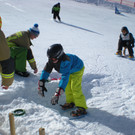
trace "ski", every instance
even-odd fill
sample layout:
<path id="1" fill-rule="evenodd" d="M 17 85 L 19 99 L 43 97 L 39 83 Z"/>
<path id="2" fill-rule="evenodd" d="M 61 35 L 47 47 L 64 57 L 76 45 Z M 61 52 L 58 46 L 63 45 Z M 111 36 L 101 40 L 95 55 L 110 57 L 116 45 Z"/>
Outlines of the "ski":
<path id="1" fill-rule="evenodd" d="M 135 61 L 135 58 L 129 58 L 129 55 L 124 55 L 126 56 L 122 55 L 118 55 L 114 54 L 118 57 L 128 59 L 134 61 Z"/>
<path id="2" fill-rule="evenodd" d="M 71 116 L 71 112 L 74 110 L 76 110 L 76 107 L 72 108 L 66 110 L 62 110 L 62 108 L 60 112 L 62 116 L 65 116 L 69 118 L 69 120 L 74 120 L 83 118 L 87 116 L 88 116 L 88 111 L 87 114 L 82 115 L 78 116 L 75 117 Z M 61 106 L 61 105 L 60 104 L 60 106 Z"/>
<path id="3" fill-rule="evenodd" d="M 72 117 L 72 116 L 68 119 L 70 120 L 74 120 L 83 118 L 87 116 L 89 114 L 84 114 L 86 115 L 81 115 L 76 117 Z"/>

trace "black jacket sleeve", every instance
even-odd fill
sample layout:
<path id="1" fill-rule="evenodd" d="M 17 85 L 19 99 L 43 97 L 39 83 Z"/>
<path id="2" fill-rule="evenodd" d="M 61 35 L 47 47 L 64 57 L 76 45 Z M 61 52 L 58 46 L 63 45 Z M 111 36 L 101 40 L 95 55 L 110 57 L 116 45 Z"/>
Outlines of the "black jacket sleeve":
<path id="1" fill-rule="evenodd" d="M 134 38 L 131 32 L 130 34 L 130 42 L 132 45 L 133 48 L 134 46 Z"/>

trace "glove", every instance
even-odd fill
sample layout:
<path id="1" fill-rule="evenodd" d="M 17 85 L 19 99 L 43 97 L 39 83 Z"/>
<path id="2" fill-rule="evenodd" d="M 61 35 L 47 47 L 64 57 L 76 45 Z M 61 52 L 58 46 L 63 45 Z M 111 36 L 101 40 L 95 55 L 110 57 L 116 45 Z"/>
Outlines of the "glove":
<path id="1" fill-rule="evenodd" d="M 58 104 L 59 96 L 61 96 L 64 92 L 65 91 L 61 88 L 57 88 L 55 93 L 53 97 L 52 95 L 51 104 L 54 105 Z"/>
<path id="2" fill-rule="evenodd" d="M 47 89 L 45 87 L 45 80 L 39 80 L 38 83 L 38 94 L 42 96 L 43 98 L 45 96 L 44 93 L 45 90 L 47 93 Z"/>
<path id="3" fill-rule="evenodd" d="M 35 75 L 38 71 L 38 70 L 37 67 L 34 71 Z"/>

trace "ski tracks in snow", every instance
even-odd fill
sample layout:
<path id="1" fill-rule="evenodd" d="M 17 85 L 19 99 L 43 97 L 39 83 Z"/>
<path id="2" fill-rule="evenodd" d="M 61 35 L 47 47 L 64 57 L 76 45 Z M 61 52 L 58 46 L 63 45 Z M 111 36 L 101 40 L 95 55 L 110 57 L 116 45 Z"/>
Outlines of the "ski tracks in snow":
<path id="1" fill-rule="evenodd" d="M 6 5 L 10 7 L 11 7 L 17 11 L 22 12 L 24 13 L 25 11 L 19 8 L 18 8 L 15 6 L 11 4 L 6 2 L 5 5 Z"/>

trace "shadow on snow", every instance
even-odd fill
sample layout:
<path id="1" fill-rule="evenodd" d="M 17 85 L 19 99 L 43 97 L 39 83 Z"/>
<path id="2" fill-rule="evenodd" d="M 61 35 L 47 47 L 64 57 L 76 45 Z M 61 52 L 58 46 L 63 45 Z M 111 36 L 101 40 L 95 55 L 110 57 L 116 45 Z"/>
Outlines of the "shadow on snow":
<path id="1" fill-rule="evenodd" d="M 61 22 L 60 24 L 64 24 L 64 25 L 76 28 L 82 30 L 96 34 L 100 35 L 104 35 L 102 34 L 91 30 L 81 27 L 71 24 L 65 22 Z"/>
<path id="2" fill-rule="evenodd" d="M 134 126 L 135 128 L 135 121 L 131 119 L 124 116 L 116 116 L 106 111 L 97 109 L 98 108 L 89 108 L 88 111 L 90 115 L 84 119 L 83 118 L 83 122 L 85 120 L 89 122 L 98 122 L 100 124 L 104 125 L 113 130 L 117 132 L 120 132 L 124 134 L 125 135 L 134 135 L 135 133 Z"/>
<path id="3" fill-rule="evenodd" d="M 0 97 L 0 102 L 5 104 L 10 103 L 20 97 L 25 99 L 29 102 L 34 102 L 38 104 L 42 105 L 45 107 L 51 108 L 53 110 L 57 112 L 62 116 L 69 117 L 69 114 L 70 112 L 63 114 L 61 109 L 60 108 L 59 104 L 61 104 L 65 103 L 65 95 L 64 95 L 60 98 L 59 103 L 58 105 L 52 106 L 50 102 L 51 98 L 53 95 L 55 91 L 58 86 L 58 81 L 53 81 L 45 84 L 48 90 L 48 92 L 45 92 L 45 97 L 43 97 L 43 98 L 38 95 L 37 87 L 37 82 L 39 78 L 39 76 L 33 76 L 22 81 L 24 81 L 23 87 L 17 87 L 15 92 L 13 91 L 9 92 L 9 95 L 7 94 Z M 78 121 L 86 121 L 89 123 L 97 122 L 100 124 L 104 125 L 109 128 L 117 132 L 120 132 L 126 135 L 134 135 L 135 133 L 134 126 L 135 128 L 135 121 L 129 118 L 127 118 L 124 116 L 116 116 L 108 112 L 103 110 L 99 110 L 98 108 L 88 108 L 88 115 L 85 117 L 81 119 L 75 119 Z M 87 74 L 83 76 L 83 80 L 82 83 L 84 95 L 86 96 L 86 99 L 89 99 L 91 96 L 92 98 L 91 91 L 91 90 L 94 86 L 92 82 L 95 79 L 101 79 L 107 76 L 103 75 L 91 74 Z M 15 79 L 18 81 L 20 81 L 23 79 L 15 75 Z M 89 90 L 89 94 L 88 92 L 87 90 Z"/>

